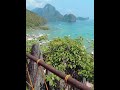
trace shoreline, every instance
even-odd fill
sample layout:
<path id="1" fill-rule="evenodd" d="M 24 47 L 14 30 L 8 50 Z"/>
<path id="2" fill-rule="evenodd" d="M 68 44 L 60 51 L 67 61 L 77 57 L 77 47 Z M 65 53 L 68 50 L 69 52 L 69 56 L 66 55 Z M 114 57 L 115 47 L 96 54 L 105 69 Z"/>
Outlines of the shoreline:
<path id="1" fill-rule="evenodd" d="M 26 34 L 26 39 L 27 41 L 32 40 L 37 40 L 37 38 L 38 38 L 45 35 L 46 34 L 41 34 L 37 35 L 33 34 L 32 35 Z M 40 41 L 39 44 L 40 45 L 46 44 L 47 43 L 53 40 L 46 40 L 44 41 Z M 87 50 L 88 48 L 88 53 L 89 52 L 93 55 L 94 55 L 94 49 L 89 51 L 89 48 L 90 47 L 86 48 L 88 47 L 84 46 Z M 95 40 L 93 39 L 92 39 L 93 41 Z M 68 36 L 69 38 L 69 35 Z M 90 41 L 89 40 L 89 42 L 90 42 Z"/>
<path id="2" fill-rule="evenodd" d="M 26 40 L 34 40 L 38 38 L 39 37 L 44 36 L 44 34 L 35 35 L 35 34 L 32 35 L 26 34 Z"/>

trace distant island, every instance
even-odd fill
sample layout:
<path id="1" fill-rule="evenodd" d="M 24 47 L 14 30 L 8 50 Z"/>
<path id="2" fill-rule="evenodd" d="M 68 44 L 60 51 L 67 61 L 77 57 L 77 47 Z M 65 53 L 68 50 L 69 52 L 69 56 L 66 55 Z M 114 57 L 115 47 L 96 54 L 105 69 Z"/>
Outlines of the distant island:
<path id="1" fill-rule="evenodd" d="M 64 16 L 63 20 L 69 22 L 76 22 L 76 16 L 72 14 L 68 14 L 64 15 Z"/>
<path id="2" fill-rule="evenodd" d="M 89 20 L 89 17 L 84 18 L 82 17 L 77 17 L 77 20 Z"/>
<path id="3" fill-rule="evenodd" d="M 89 18 L 76 17 L 74 14 L 67 14 L 63 15 L 58 11 L 55 9 L 55 7 L 50 4 L 46 4 L 43 8 L 36 8 L 32 10 L 33 12 L 45 18 L 49 21 L 58 21 L 71 22 L 76 22 L 76 20 L 88 20 Z"/>
<path id="4" fill-rule="evenodd" d="M 29 29 L 35 29 L 39 28 L 38 29 L 46 30 L 50 29 L 46 26 L 45 26 L 47 23 L 47 19 L 44 18 L 31 11 L 26 9 L 26 27 L 27 31 Z"/>

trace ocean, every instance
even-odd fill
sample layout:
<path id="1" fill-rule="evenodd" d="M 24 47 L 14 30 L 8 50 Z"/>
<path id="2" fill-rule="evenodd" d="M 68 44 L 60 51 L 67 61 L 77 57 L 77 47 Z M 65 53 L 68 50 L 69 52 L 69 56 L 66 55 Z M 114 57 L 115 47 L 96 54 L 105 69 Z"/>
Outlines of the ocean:
<path id="1" fill-rule="evenodd" d="M 29 35 L 33 34 L 37 35 L 42 34 L 47 34 L 49 39 L 52 39 L 58 37 L 70 36 L 72 39 L 73 37 L 73 39 L 78 37 L 81 36 L 85 39 L 90 40 L 94 40 L 94 20 L 90 20 L 82 21 L 78 20 L 75 22 L 70 23 L 66 22 L 49 22 L 48 25 L 50 29 L 51 30 L 41 30 L 27 31 L 26 34 L 31 34 Z"/>
<path id="2" fill-rule="evenodd" d="M 60 37 L 68 36 L 74 39 L 81 36 L 81 38 L 82 36 L 84 40 L 84 44 L 86 48 L 90 47 L 91 44 L 87 43 L 92 40 L 94 41 L 94 20 L 90 20 L 82 21 L 78 20 L 78 21 L 70 23 L 66 22 L 49 22 L 48 25 L 50 29 L 51 30 L 37 30 L 27 31 L 26 34 L 33 35 L 33 34 L 37 36 L 38 35 L 42 35 L 40 34 L 45 35 L 47 34 L 48 35 L 48 39 L 51 40 L 55 38 Z M 92 48 L 92 50 L 91 49 L 91 47 L 88 51 L 94 51 L 93 50 L 95 48 Z"/>

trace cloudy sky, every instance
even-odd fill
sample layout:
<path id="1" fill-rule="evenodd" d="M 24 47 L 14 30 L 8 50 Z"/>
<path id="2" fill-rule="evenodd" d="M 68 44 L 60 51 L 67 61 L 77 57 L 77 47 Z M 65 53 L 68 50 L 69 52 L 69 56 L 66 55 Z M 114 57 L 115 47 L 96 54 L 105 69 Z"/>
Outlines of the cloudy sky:
<path id="1" fill-rule="evenodd" d="M 26 8 L 30 10 L 31 10 L 37 7 L 41 7 L 41 8 L 48 3 L 54 6 L 56 9 L 57 10 L 62 14 L 63 14 L 63 15 L 68 13 L 72 13 L 77 16 L 86 17 L 91 17 L 89 18 L 94 19 L 94 0 L 26 0 Z"/>

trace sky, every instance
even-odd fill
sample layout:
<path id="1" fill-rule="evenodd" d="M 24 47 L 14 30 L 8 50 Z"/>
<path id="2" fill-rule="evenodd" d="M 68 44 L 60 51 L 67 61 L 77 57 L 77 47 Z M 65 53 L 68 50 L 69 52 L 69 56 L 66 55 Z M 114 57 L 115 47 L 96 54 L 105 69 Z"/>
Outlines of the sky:
<path id="1" fill-rule="evenodd" d="M 94 0 L 26 0 L 26 8 L 30 10 L 34 9 L 34 8 L 38 7 L 42 8 L 48 3 L 54 6 L 56 9 L 57 10 L 62 14 L 64 15 L 67 14 L 71 13 L 75 15 L 76 16 L 85 17 L 89 17 L 90 19 L 94 19 Z"/>

